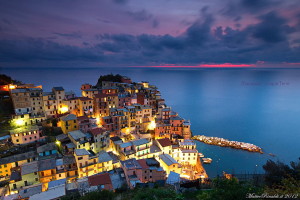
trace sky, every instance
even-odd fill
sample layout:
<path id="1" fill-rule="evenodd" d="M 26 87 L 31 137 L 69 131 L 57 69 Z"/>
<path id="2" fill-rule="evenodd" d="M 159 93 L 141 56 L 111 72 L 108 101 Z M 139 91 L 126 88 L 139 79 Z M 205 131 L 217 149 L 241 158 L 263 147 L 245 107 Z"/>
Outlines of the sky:
<path id="1" fill-rule="evenodd" d="M 241 67 L 273 66 L 300 67 L 300 0 L 294 0 L 168 0 L 62 0 L 25 0 L 0 0 L 0 67 L 8 68 L 13 67 L 136 67 L 142 66 L 165 67 Z"/>

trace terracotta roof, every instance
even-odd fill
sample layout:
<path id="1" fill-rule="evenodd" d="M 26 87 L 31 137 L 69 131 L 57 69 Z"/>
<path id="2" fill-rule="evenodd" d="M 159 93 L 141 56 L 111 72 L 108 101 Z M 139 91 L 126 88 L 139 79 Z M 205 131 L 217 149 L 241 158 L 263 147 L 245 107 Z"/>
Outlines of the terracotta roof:
<path id="1" fill-rule="evenodd" d="M 136 161 L 139 163 L 143 170 L 144 169 L 148 169 L 149 168 L 147 164 L 146 159 L 141 159 Z"/>
<path id="2" fill-rule="evenodd" d="M 170 146 L 171 144 L 171 142 L 169 138 L 162 138 L 164 139 L 159 139 L 157 140 L 160 144 L 162 147 Z"/>
<path id="3" fill-rule="evenodd" d="M 112 184 L 110 177 L 108 173 L 103 173 L 105 174 L 101 174 L 90 176 L 88 177 L 88 181 L 90 186 L 94 186 L 103 185 Z"/>
<path id="4" fill-rule="evenodd" d="M 98 128 L 100 127 L 92 129 L 89 131 L 95 136 L 101 134 L 103 134 L 106 130 L 103 128 Z"/>
<path id="5" fill-rule="evenodd" d="M 91 98 L 85 97 L 78 97 L 79 100 L 84 101 L 93 100 Z"/>

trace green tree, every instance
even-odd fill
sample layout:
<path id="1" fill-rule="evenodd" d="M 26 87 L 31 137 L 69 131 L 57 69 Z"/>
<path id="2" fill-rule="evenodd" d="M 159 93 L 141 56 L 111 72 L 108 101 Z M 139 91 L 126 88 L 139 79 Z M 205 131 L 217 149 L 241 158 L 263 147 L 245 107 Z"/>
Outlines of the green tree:
<path id="1" fill-rule="evenodd" d="M 201 194 L 197 195 L 198 200 L 199 199 L 204 200 L 223 200 L 242 199 L 246 199 L 247 195 L 247 194 L 252 193 L 259 194 L 262 192 L 260 188 L 255 187 L 252 185 L 248 183 L 241 183 L 235 178 L 229 179 L 221 178 L 217 178 L 213 180 L 213 186 L 212 190 L 200 191 L 199 193 Z"/>

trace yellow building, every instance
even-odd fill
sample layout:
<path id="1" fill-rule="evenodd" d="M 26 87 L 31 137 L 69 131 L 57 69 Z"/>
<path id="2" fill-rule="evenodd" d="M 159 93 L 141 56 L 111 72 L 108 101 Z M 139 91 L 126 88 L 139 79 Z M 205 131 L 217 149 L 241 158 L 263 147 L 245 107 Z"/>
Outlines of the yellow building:
<path id="1" fill-rule="evenodd" d="M 169 174 L 171 170 L 172 171 L 176 173 L 181 174 L 182 170 L 182 168 L 180 164 L 172 157 L 168 154 L 161 154 L 163 155 L 159 155 L 159 159 L 158 160 L 163 168 L 166 172 L 168 174 Z"/>
<path id="2" fill-rule="evenodd" d="M 75 149 L 74 155 L 76 160 L 78 171 L 78 177 L 80 178 L 93 175 L 101 172 L 108 171 L 112 170 L 113 168 L 112 159 L 107 152 L 103 151 L 99 152 L 99 155 L 94 154 L 92 151 L 88 151 L 85 149 Z"/>
<path id="3" fill-rule="evenodd" d="M 40 181 L 42 183 L 47 183 L 51 181 L 56 180 L 56 160 L 53 158 L 49 159 L 47 159 L 39 161 L 38 166 Z"/>
<path id="4" fill-rule="evenodd" d="M 69 132 L 74 131 L 79 129 L 78 121 L 76 115 L 72 114 L 68 114 L 68 115 L 61 117 L 59 122 L 58 125 L 62 130 L 64 134 L 67 134 Z"/>
<path id="5" fill-rule="evenodd" d="M 33 161 L 37 160 L 37 154 L 35 151 L 31 151 L 25 153 L 13 155 L 14 156 L 5 157 L 0 159 L 0 176 L 10 176 L 11 174 L 11 170 L 22 165 L 26 163 L 29 163 Z"/>
<path id="6" fill-rule="evenodd" d="M 72 142 L 76 147 L 78 149 L 83 149 L 90 150 L 91 147 L 86 134 L 85 134 L 81 131 L 79 130 L 74 131 L 68 132 L 68 136 Z"/>
<path id="7" fill-rule="evenodd" d="M 84 97 L 78 97 L 78 101 L 79 105 L 78 106 L 79 112 L 79 116 L 85 116 L 83 115 L 92 116 L 93 114 L 93 100 L 92 98 Z"/>

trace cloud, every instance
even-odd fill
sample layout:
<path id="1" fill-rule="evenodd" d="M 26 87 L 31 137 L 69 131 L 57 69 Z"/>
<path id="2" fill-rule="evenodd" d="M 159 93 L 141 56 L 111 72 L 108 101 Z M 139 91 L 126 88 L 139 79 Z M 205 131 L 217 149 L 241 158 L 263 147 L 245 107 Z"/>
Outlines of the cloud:
<path id="1" fill-rule="evenodd" d="M 13 62 L 17 61 L 28 62 L 32 62 L 41 60 L 50 61 L 71 61 L 75 60 L 90 61 L 98 61 L 103 60 L 101 53 L 89 48 L 85 48 L 61 44 L 47 40 L 43 39 L 28 38 L 24 38 L 21 40 L 0 40 L 0 60 L 3 62 Z"/>
<path id="2" fill-rule="evenodd" d="M 81 32 L 54 31 L 50 33 L 57 36 L 56 40 L 48 36 L 43 38 L 31 38 L 25 37 L 0 40 L 0 64 L 15 63 L 22 63 L 29 66 L 35 63 L 43 63 L 47 62 L 56 63 L 75 63 L 77 65 L 82 64 L 83 66 L 100 63 L 104 66 L 159 65 L 164 64 L 187 65 L 197 65 L 201 63 L 255 63 L 259 60 L 269 62 L 300 62 L 300 47 L 291 45 L 294 43 L 300 44 L 297 38 L 291 40 L 291 35 L 298 33 L 297 24 L 291 26 L 290 20 L 282 16 L 278 11 L 268 11 L 265 8 L 263 13 L 254 15 L 256 20 L 242 27 L 216 24 L 216 17 L 209 7 L 204 7 L 200 12 L 200 16 L 192 22 L 185 24 L 186 29 L 182 31 L 180 35 L 164 34 L 124 34 L 94 33 L 92 39 L 88 41 L 83 40 Z M 153 24 L 151 30 L 157 31 L 154 28 L 160 27 L 159 21 L 145 10 L 141 10 L 137 12 L 126 13 L 136 21 L 141 22 L 146 21 Z M 232 18 L 233 24 L 240 23 L 244 19 L 242 15 L 238 15 Z M 70 43 L 66 44 L 61 38 L 65 38 L 76 39 L 80 45 L 72 44 L 73 40 L 66 40 Z M 261 3 L 256 2 L 250 5 L 245 4 L 244 7 L 254 7 Z"/>
<path id="3" fill-rule="evenodd" d="M 287 20 L 282 17 L 278 16 L 278 14 L 277 13 L 273 11 L 268 13 L 264 15 L 258 16 L 261 21 L 261 22 L 251 27 L 253 30 L 253 36 L 258 39 L 260 39 L 264 41 L 269 43 L 273 43 L 285 41 L 287 40 L 287 35 L 290 33 L 294 32 L 294 29 L 287 24 Z"/>

